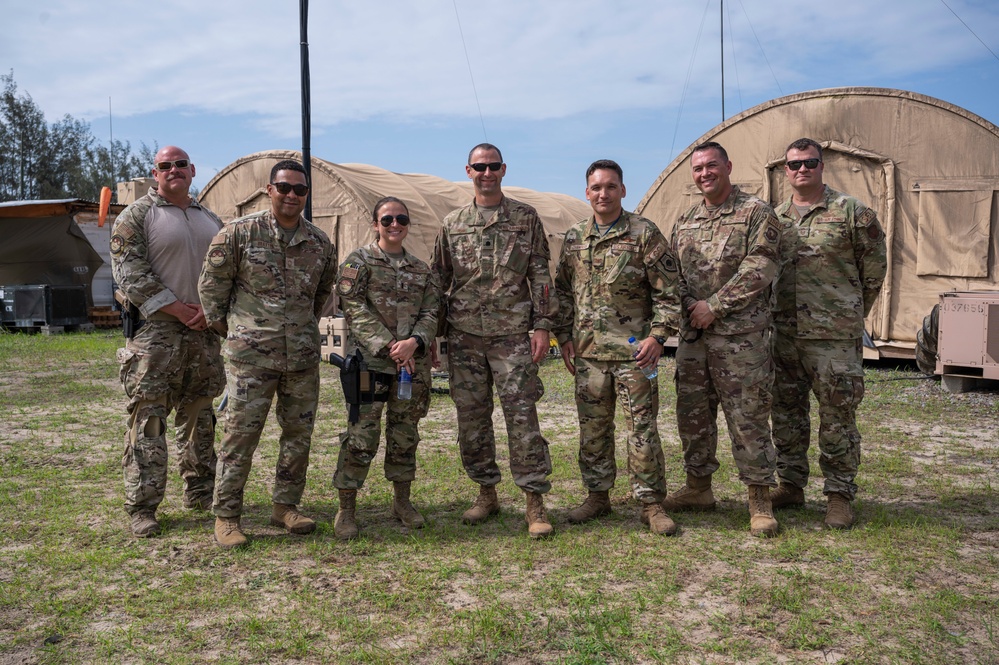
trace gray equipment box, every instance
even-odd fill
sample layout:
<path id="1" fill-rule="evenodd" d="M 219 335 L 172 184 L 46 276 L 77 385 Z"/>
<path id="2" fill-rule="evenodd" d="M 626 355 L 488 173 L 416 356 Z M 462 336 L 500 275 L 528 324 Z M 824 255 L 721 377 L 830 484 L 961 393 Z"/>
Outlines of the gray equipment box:
<path id="1" fill-rule="evenodd" d="M 89 323 L 86 292 L 86 287 L 82 285 L 18 285 L 0 286 L 0 301 L 3 305 L 0 320 L 5 327 L 22 328 L 37 328 L 51 326 L 77 326 Z"/>

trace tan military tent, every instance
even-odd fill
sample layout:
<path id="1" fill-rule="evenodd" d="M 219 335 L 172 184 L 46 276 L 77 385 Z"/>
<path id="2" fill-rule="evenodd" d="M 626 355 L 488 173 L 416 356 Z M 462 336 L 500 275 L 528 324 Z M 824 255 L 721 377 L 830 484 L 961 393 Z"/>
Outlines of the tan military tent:
<path id="1" fill-rule="evenodd" d="M 809 137 L 824 145 L 824 181 L 833 188 L 852 194 L 875 209 L 885 229 L 889 244 L 889 271 L 881 294 L 865 325 L 882 357 L 912 357 L 917 329 L 942 292 L 954 290 L 999 289 L 999 218 L 996 193 L 999 189 L 999 127 L 955 105 L 912 92 L 877 88 L 849 87 L 813 91 L 777 98 L 748 110 L 711 129 L 693 144 L 715 140 L 725 147 L 733 164 L 732 181 L 774 205 L 791 195 L 783 169 L 785 147 L 796 138 Z M 668 233 L 681 213 L 700 197 L 692 182 L 689 162 L 692 144 L 665 169 L 636 208 Z"/>
<path id="2" fill-rule="evenodd" d="M 355 248 L 369 244 L 374 237 L 371 225 L 371 210 L 376 201 L 387 194 L 405 201 L 414 220 L 406 243 L 407 248 L 424 260 L 429 260 L 442 218 L 451 211 L 470 202 L 473 194 L 470 181 L 458 183 L 423 174 L 399 174 L 373 166 L 358 164 L 336 164 L 313 157 L 312 170 L 313 221 L 325 231 L 336 244 L 340 262 Z M 199 199 L 226 221 L 269 207 L 265 189 L 272 165 L 283 159 L 301 159 L 301 152 L 273 150 L 251 154 L 239 159 L 220 171 L 201 191 Z M 557 261 L 562 243 L 562 237 L 570 225 L 590 214 L 590 208 L 585 202 L 563 194 L 543 193 L 516 187 L 504 187 L 504 194 L 536 207 L 547 232 L 553 261 Z"/>

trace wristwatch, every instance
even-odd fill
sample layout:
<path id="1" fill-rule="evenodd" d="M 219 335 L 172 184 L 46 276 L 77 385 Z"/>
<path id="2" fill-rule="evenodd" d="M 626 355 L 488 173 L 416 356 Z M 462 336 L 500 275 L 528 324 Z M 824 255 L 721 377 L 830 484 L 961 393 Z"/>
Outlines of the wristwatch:
<path id="1" fill-rule="evenodd" d="M 654 336 L 656 335 L 652 336 L 660 345 L 661 346 L 665 347 L 667 338 L 662 336 Z"/>

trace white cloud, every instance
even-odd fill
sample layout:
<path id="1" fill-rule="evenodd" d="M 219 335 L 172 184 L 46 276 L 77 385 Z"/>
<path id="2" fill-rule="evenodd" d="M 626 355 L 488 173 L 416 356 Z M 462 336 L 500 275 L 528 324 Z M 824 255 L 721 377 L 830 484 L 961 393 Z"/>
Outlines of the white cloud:
<path id="1" fill-rule="evenodd" d="M 269 132 L 297 131 L 299 114 L 298 3 L 255 0 L 210 3 L 178 0 L 168 5 L 139 5 L 121 0 L 98 3 L 40 0 L 17 12 L 6 12 L 5 38 L 0 46 L 0 63 L 52 118 L 67 113 L 84 118 L 104 116 L 111 95 L 116 116 L 174 109 L 217 114 L 256 114 Z M 485 117 L 533 120 L 568 117 L 583 112 L 678 107 L 702 19 L 709 8 L 691 74 L 688 99 L 718 96 L 717 4 L 656 0 L 613 2 L 594 0 L 512 0 L 486 4 L 458 0 L 457 5 L 479 101 Z M 981 59 L 987 52 L 938 0 L 816 3 L 739 0 L 728 3 L 726 51 L 738 57 L 737 66 L 727 65 L 727 85 L 751 98 L 778 96 L 771 66 L 785 93 L 844 80 L 873 80 L 938 70 Z M 452 0 L 371 0 L 367 2 L 312 3 L 310 20 L 313 120 L 317 126 L 362 119 L 395 119 L 448 116 L 476 117 L 478 113 Z M 950 2 L 983 38 L 999 34 L 999 7 L 992 3 Z M 746 19 L 747 12 L 769 60 L 768 66 Z"/>

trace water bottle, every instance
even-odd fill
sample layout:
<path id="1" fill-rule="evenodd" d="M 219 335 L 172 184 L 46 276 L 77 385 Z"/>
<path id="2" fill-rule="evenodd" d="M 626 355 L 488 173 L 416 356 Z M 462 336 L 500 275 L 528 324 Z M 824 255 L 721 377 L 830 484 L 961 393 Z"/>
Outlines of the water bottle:
<path id="1" fill-rule="evenodd" d="M 646 377 L 651 380 L 657 377 L 658 371 L 656 366 L 652 366 L 645 368 L 641 368 Z M 641 348 L 639 343 L 633 335 L 628 341 L 633 350 L 633 357 L 637 357 L 638 354 Z"/>
<path id="2" fill-rule="evenodd" d="M 407 400 L 411 399 L 412 393 L 412 378 L 408 370 L 403 366 L 398 373 L 398 381 L 397 398 L 400 400 Z"/>

